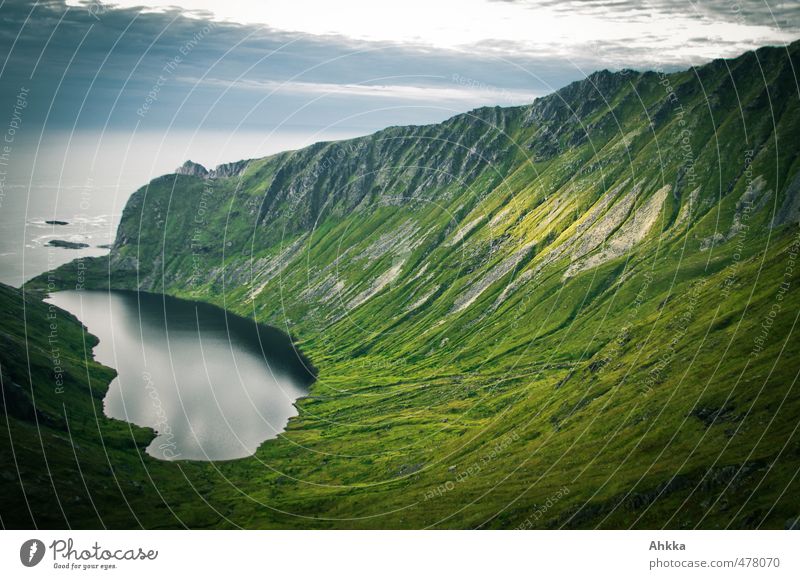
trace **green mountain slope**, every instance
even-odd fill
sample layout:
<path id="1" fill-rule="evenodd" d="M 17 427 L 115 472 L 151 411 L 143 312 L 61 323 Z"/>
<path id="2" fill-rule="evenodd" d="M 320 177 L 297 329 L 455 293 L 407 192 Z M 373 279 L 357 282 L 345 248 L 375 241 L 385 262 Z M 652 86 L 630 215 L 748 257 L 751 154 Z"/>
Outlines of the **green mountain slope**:
<path id="1" fill-rule="evenodd" d="M 154 180 L 130 197 L 110 257 L 71 263 L 50 275 L 59 287 L 135 288 L 208 301 L 291 332 L 321 372 L 282 439 L 265 443 L 253 458 L 220 467 L 241 494 L 216 485 L 205 499 L 223 508 L 230 523 L 249 526 L 486 527 L 783 527 L 799 516 L 800 400 L 795 391 L 800 358 L 794 332 L 800 304 L 797 276 L 800 210 L 800 92 L 795 74 L 800 64 L 800 42 L 673 74 L 601 71 L 524 107 L 479 109 L 431 126 L 389 128 L 367 137 L 316 146 L 205 172 L 193 169 Z M 45 287 L 42 277 L 28 288 Z"/>

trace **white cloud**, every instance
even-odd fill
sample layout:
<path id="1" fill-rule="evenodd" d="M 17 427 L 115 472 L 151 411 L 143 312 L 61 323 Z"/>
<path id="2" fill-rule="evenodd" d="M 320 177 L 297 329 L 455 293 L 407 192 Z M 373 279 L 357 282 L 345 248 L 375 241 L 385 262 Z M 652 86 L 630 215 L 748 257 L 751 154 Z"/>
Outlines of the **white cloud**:
<path id="1" fill-rule="evenodd" d="M 671 61 L 719 56 L 721 41 L 730 56 L 762 44 L 790 41 L 798 34 L 797 26 L 790 30 L 766 25 L 770 18 L 748 20 L 732 12 L 729 18 L 718 10 L 713 13 L 703 9 L 701 3 L 685 2 L 632 4 L 628 2 L 554 2 L 550 0 L 535 2 L 500 2 L 488 0 L 405 0 L 398 2 L 363 0 L 192 0 L 190 9 L 199 15 L 242 24 L 261 24 L 277 30 L 315 35 L 335 35 L 362 41 L 410 44 L 478 53 L 485 50 L 497 52 L 499 46 L 518 56 L 551 54 L 576 58 L 585 57 L 586 46 L 598 43 L 626 43 L 630 50 L 638 49 L 646 62 L 668 50 Z M 165 10 L 175 5 L 175 0 L 114 0 L 116 5 L 128 7 L 143 6 L 153 10 Z M 735 5 L 749 3 L 743 0 Z"/>
<path id="2" fill-rule="evenodd" d="M 453 86 L 428 86 L 400 84 L 325 83 L 321 82 L 259 80 L 247 79 L 230 80 L 210 78 L 179 77 L 182 82 L 227 88 L 231 87 L 284 94 L 302 94 L 311 97 L 324 96 L 346 96 L 426 102 L 446 101 L 455 103 L 498 104 L 505 106 L 529 103 L 546 93 L 503 89 L 456 76 L 455 78 L 438 80 L 452 83 Z"/>

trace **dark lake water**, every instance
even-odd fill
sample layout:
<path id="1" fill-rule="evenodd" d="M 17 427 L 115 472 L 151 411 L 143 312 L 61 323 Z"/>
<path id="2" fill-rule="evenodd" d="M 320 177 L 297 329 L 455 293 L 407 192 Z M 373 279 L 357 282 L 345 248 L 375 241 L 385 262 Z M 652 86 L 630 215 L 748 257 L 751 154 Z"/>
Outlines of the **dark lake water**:
<path id="1" fill-rule="evenodd" d="M 159 459 L 227 460 L 251 456 L 261 443 L 281 433 L 290 417 L 297 414 L 293 403 L 305 394 L 314 378 L 310 365 L 295 348 L 286 334 L 205 304 L 151 294 L 115 291 L 56 292 L 47 300 L 77 316 L 101 342 L 93 350 L 98 361 L 116 369 L 119 375 L 111 384 L 103 405 L 107 416 L 154 428 L 158 434 L 146 451 Z"/>

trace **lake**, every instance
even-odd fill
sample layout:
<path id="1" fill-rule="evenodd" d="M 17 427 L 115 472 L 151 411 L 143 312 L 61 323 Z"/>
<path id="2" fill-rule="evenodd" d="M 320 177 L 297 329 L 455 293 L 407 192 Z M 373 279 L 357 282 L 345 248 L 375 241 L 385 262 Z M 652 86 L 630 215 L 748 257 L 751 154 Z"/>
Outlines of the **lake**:
<path id="1" fill-rule="evenodd" d="M 295 401 L 305 395 L 314 378 L 314 369 L 283 332 L 231 314 L 217 307 L 155 294 L 120 291 L 67 291 L 53 293 L 47 301 L 75 314 L 100 341 L 94 349 L 95 359 L 117 370 L 119 375 L 111 384 L 104 401 L 105 414 L 110 417 L 153 428 L 158 434 L 147 449 L 148 454 L 160 459 L 229 460 L 253 455 L 260 443 L 280 435 L 290 417 L 296 415 Z"/>

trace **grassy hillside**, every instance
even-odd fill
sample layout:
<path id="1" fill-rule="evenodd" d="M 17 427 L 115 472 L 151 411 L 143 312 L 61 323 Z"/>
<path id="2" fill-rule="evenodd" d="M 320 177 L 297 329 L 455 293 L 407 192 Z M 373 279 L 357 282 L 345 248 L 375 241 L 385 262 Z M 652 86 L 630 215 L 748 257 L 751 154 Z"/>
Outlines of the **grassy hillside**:
<path id="1" fill-rule="evenodd" d="M 372 135 L 252 161 L 209 175 L 166 175 L 136 192 L 126 206 L 111 257 L 72 263 L 49 275 L 54 286 L 141 289 L 208 301 L 286 330 L 296 337 L 321 374 L 283 438 L 263 444 L 253 459 L 193 467 L 192 476 L 213 478 L 201 498 L 223 515 L 197 524 L 310 527 L 785 527 L 799 515 L 800 400 L 795 391 L 800 359 L 794 328 L 800 308 L 797 274 L 800 210 L 800 90 L 794 75 L 800 64 L 800 42 L 784 48 L 768 48 L 680 73 L 600 71 L 526 107 L 478 109 L 433 126 L 390 128 Z M 47 276 L 28 284 L 29 292 L 46 287 Z M 171 485 L 173 466 L 159 465 Z"/>

